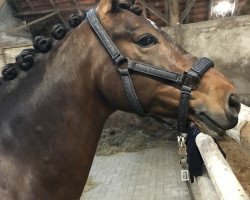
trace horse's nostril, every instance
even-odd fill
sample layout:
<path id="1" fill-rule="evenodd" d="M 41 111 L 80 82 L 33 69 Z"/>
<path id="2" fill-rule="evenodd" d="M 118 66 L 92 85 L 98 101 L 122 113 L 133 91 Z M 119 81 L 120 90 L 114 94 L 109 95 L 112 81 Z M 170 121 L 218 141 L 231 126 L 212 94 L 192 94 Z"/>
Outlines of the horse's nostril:
<path id="1" fill-rule="evenodd" d="M 238 95 L 234 94 L 231 94 L 229 98 L 229 107 L 230 111 L 233 111 L 239 113 L 241 105 L 240 103 L 240 99 Z"/>

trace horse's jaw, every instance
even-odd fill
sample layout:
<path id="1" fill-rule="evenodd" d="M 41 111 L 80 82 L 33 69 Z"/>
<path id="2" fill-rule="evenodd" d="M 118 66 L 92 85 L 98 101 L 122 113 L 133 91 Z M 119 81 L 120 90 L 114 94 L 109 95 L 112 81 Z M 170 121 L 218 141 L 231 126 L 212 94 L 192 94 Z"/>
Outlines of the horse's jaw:
<path id="1" fill-rule="evenodd" d="M 226 130 L 230 129 L 236 126 L 238 121 L 239 120 L 235 120 L 232 122 L 226 124 L 228 125 L 222 124 L 219 122 L 224 120 L 222 119 L 217 119 L 215 120 L 204 114 L 198 114 L 195 116 L 189 116 L 190 120 L 193 122 L 200 128 L 201 132 L 205 133 L 213 137 L 217 137 L 222 136 L 225 134 Z"/>
<path id="2" fill-rule="evenodd" d="M 224 135 L 226 130 L 225 130 L 220 127 L 216 125 L 211 122 L 206 122 L 206 123 L 200 120 L 194 119 L 196 120 L 190 120 L 194 123 L 199 127 L 200 131 L 211 136 L 212 137 L 219 137 Z"/>

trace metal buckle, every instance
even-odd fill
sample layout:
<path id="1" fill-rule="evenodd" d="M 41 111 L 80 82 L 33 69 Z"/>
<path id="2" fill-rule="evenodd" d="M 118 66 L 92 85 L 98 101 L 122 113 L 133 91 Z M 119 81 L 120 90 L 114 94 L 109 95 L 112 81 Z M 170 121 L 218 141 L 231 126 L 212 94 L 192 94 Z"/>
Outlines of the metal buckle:
<path id="1" fill-rule="evenodd" d="M 187 159 L 187 153 L 185 141 L 186 141 L 186 136 L 177 136 L 178 146 L 178 152 L 180 159 L 180 164 L 182 169 L 181 170 L 181 177 L 182 181 L 188 181 L 189 179 L 189 175 Z"/>
<path id="2" fill-rule="evenodd" d="M 121 76 L 130 76 L 129 70 L 127 68 L 123 69 L 118 68 L 118 70 Z"/>
<path id="3" fill-rule="evenodd" d="M 114 56 L 113 60 L 114 60 L 116 65 L 119 66 L 124 62 L 127 61 L 127 58 L 122 55 L 118 53 Z"/>
<path id="4" fill-rule="evenodd" d="M 185 146 L 186 136 L 177 136 L 177 140 L 179 148 L 180 147 L 184 147 Z"/>
<path id="5" fill-rule="evenodd" d="M 188 72 L 184 72 L 183 74 L 182 81 L 182 85 L 186 85 L 191 87 L 193 91 L 194 90 L 197 89 L 200 83 L 200 79 L 199 77 L 190 75 Z"/>
<path id="6" fill-rule="evenodd" d="M 188 170 L 186 169 L 182 170 L 181 171 L 181 180 L 184 181 L 189 181 L 190 179 L 190 175 Z"/>

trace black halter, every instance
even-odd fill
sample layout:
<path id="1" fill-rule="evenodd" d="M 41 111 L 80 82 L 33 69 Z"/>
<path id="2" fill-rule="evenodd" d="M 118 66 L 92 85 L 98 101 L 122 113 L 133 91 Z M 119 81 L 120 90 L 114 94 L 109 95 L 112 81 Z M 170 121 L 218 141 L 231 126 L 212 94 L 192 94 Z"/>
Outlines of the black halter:
<path id="1" fill-rule="evenodd" d="M 88 11 L 87 15 L 87 19 L 90 25 L 95 32 L 101 42 L 111 57 L 119 72 L 121 76 L 126 94 L 132 110 L 136 113 L 141 116 L 145 116 L 146 115 L 140 103 L 134 88 L 131 77 L 131 72 L 138 72 L 143 74 L 149 76 L 166 81 L 172 85 L 180 87 L 181 95 L 180 108 L 179 106 L 177 128 L 178 132 L 186 133 L 186 124 L 188 109 L 188 104 L 191 92 L 197 89 L 199 85 L 201 79 L 205 72 L 207 72 L 210 68 L 214 66 L 213 62 L 209 58 L 204 58 L 198 59 L 192 67 L 188 71 L 181 74 L 169 71 L 165 69 L 159 67 L 155 67 L 147 64 L 138 62 L 130 59 L 122 55 L 104 29 L 101 24 L 94 9 Z M 127 68 L 121 68 L 119 67 L 126 62 L 127 62 Z"/>

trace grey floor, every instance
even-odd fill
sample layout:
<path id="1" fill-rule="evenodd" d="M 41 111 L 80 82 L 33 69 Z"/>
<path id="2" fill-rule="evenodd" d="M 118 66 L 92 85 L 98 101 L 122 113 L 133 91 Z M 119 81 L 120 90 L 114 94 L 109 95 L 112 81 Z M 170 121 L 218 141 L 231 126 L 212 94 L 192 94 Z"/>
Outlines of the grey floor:
<path id="1" fill-rule="evenodd" d="M 82 194 L 81 200 L 191 200 L 190 195 L 186 183 L 180 180 L 180 169 L 179 160 L 175 143 L 168 143 L 166 146 L 158 148 L 145 150 L 131 153 L 121 153 L 110 156 L 96 156 L 93 163 L 90 174 L 91 178 L 97 183 L 97 187 Z"/>

